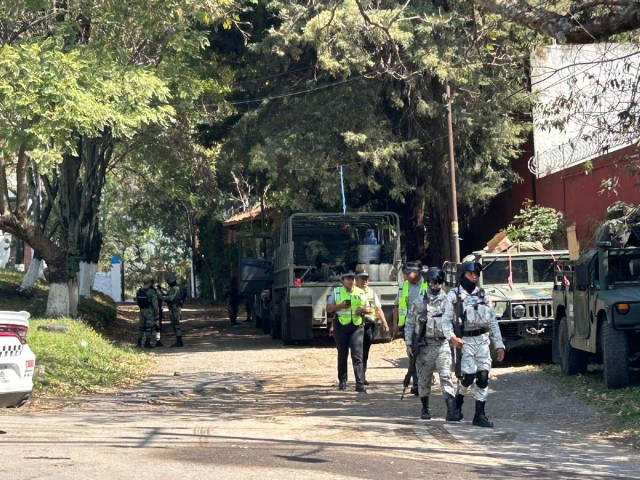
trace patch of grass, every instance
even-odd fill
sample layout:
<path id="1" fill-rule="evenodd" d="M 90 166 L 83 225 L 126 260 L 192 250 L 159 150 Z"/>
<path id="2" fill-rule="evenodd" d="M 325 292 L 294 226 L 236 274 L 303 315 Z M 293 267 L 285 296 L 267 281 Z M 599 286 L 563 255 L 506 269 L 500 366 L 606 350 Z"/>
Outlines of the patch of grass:
<path id="1" fill-rule="evenodd" d="M 45 373 L 34 376 L 34 391 L 37 396 L 71 396 L 95 391 L 102 388 L 120 387 L 145 377 L 152 362 L 150 357 L 114 340 L 135 340 L 135 322 L 119 315 L 112 298 L 93 290 L 91 299 L 81 298 L 78 305 L 79 319 L 64 319 L 54 320 L 44 318 L 48 293 L 48 285 L 39 279 L 30 292 L 20 292 L 18 288 L 23 278 L 23 273 L 0 268 L 0 310 L 28 311 L 31 315 L 28 339 L 30 347 L 36 355 L 36 364 L 45 366 Z M 40 331 L 36 327 L 43 325 L 68 325 L 67 333 Z"/>
<path id="2" fill-rule="evenodd" d="M 615 415 L 626 435 L 638 448 L 640 444 L 640 386 L 637 380 L 633 380 L 634 386 L 615 390 L 609 390 L 604 386 L 602 365 L 591 364 L 586 375 L 564 376 L 557 365 L 548 365 L 541 367 L 552 376 L 560 388 L 577 395 L 590 404 L 601 410 Z M 640 371 L 633 369 L 631 377 L 640 378 Z"/>
<path id="3" fill-rule="evenodd" d="M 70 319 L 49 320 L 39 319 L 31 321 L 28 337 L 29 345 L 36 355 L 36 364 L 45 366 L 45 375 L 36 375 L 34 379 L 34 390 L 37 396 L 68 396 L 92 392 L 102 388 L 125 386 L 145 376 L 151 363 L 151 357 L 138 352 L 127 346 L 117 344 L 106 339 L 83 321 Z M 38 330 L 37 326 L 44 325 L 65 325 L 69 327 L 67 333 L 60 333 Z"/>

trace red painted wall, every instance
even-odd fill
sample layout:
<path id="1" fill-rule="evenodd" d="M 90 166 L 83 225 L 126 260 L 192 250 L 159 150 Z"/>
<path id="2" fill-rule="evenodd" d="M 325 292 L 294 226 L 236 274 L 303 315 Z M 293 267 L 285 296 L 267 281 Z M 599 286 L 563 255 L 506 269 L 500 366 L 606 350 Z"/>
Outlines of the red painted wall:
<path id="1" fill-rule="evenodd" d="M 602 156 L 593 160 L 593 169 L 589 174 L 585 174 L 585 164 L 578 165 L 539 179 L 535 183 L 536 202 L 540 205 L 552 207 L 564 213 L 568 225 L 576 223 L 578 238 L 583 246 L 591 241 L 594 231 L 595 221 L 601 221 L 604 217 L 608 206 L 617 201 L 622 201 L 635 204 L 640 204 L 640 177 L 630 174 L 627 170 L 626 166 L 630 159 L 637 159 L 640 155 L 638 148 L 634 145 Z M 599 194 L 602 189 L 601 183 L 605 178 L 618 178 L 617 194 L 612 192 Z"/>

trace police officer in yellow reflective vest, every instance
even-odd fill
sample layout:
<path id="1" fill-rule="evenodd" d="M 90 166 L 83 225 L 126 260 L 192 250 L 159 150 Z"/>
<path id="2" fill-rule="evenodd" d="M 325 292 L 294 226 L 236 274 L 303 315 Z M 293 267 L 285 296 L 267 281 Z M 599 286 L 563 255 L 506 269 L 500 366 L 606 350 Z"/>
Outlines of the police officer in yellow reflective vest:
<path id="1" fill-rule="evenodd" d="M 421 275 L 421 262 L 407 263 L 403 271 L 405 278 L 402 286 L 399 290 L 396 300 L 396 309 L 394 309 L 394 316 L 399 329 L 403 329 L 408 311 L 409 306 L 413 304 L 417 299 L 424 296 L 428 289 L 428 285 Z M 414 395 L 419 395 L 419 390 L 417 373 L 414 371 L 412 375 L 413 385 L 410 392 Z"/>
<path id="2" fill-rule="evenodd" d="M 383 332 L 388 332 L 389 328 L 383 311 L 381 302 L 377 294 L 374 290 L 369 287 L 369 275 L 367 271 L 363 270 L 356 271 L 356 286 L 364 291 L 369 305 L 372 309 L 372 312 L 364 315 L 364 331 L 363 354 L 363 381 L 365 386 L 369 385 L 366 376 L 369 353 L 372 343 L 375 337 L 376 327 L 376 323 L 379 322 Z"/>
<path id="3" fill-rule="evenodd" d="M 355 391 L 365 393 L 363 369 L 363 350 L 364 328 L 363 315 L 372 311 L 367 301 L 364 291 L 354 285 L 355 281 L 355 273 L 350 271 L 343 274 L 341 278 L 343 286 L 335 288 L 328 298 L 326 307 L 327 315 L 335 314 L 331 327 L 335 340 L 338 352 L 338 370 L 339 390 L 347 390 L 347 360 L 350 350 L 356 384 Z"/>

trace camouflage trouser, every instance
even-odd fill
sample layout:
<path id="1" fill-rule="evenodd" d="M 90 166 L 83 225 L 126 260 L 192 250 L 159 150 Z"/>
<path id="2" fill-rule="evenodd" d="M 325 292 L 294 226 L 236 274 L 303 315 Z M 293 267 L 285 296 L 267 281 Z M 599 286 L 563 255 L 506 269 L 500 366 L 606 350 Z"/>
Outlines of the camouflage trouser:
<path id="1" fill-rule="evenodd" d="M 145 342 L 151 339 L 152 329 L 155 323 L 155 321 L 153 309 L 150 308 L 140 309 L 139 320 L 138 338 Z"/>
<path id="2" fill-rule="evenodd" d="M 454 397 L 455 391 L 451 376 L 451 365 L 452 363 L 451 352 L 448 341 L 437 342 L 431 343 L 425 346 L 422 346 L 416 360 L 416 368 L 417 372 L 420 398 L 430 395 L 434 371 L 439 374 L 440 386 L 443 393 L 447 393 Z"/>
<path id="3" fill-rule="evenodd" d="M 462 349 L 461 366 L 461 372 L 463 375 L 468 374 L 475 374 L 480 371 L 486 371 L 488 376 L 491 369 L 492 361 L 490 353 L 490 341 L 488 333 L 475 337 L 463 337 L 464 344 Z M 488 386 L 480 389 L 476 384 L 465 387 L 460 380 L 458 384 L 458 393 L 462 395 L 466 395 L 469 389 L 474 388 L 474 396 L 477 401 L 486 401 L 488 390 Z"/>
<path id="4" fill-rule="evenodd" d="M 171 324 L 176 336 L 181 336 L 181 331 L 179 321 L 180 321 L 181 307 L 179 306 L 170 306 L 170 318 Z"/>

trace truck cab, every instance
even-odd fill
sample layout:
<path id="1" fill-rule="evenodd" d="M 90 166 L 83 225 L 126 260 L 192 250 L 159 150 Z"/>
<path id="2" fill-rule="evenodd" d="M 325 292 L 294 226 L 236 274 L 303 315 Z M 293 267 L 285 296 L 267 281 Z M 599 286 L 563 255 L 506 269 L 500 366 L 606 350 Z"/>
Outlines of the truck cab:
<path id="1" fill-rule="evenodd" d="M 562 372 L 567 375 L 585 373 L 590 360 L 601 360 L 604 368 L 604 383 L 609 388 L 620 388 L 630 385 L 630 358 L 638 352 L 638 342 L 640 331 L 640 247 L 616 248 L 606 241 L 598 243 L 598 248 L 586 251 L 578 259 L 558 262 L 553 294 L 553 303 L 555 319 L 553 341 L 553 361 L 560 364 Z"/>
<path id="2" fill-rule="evenodd" d="M 492 303 L 501 331 L 506 350 L 514 348 L 530 338 L 551 338 L 553 322 L 552 291 L 554 279 L 554 266 L 556 261 L 568 257 L 568 250 L 546 251 L 517 251 L 520 247 L 516 244 L 511 252 L 493 253 L 485 251 L 477 251 L 463 259 L 479 263 L 483 267 L 477 284 L 483 288 Z M 448 286 L 453 288 L 457 283 L 457 265 L 448 263 L 445 267 Z"/>

